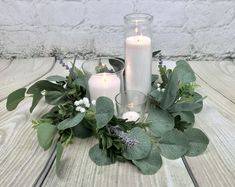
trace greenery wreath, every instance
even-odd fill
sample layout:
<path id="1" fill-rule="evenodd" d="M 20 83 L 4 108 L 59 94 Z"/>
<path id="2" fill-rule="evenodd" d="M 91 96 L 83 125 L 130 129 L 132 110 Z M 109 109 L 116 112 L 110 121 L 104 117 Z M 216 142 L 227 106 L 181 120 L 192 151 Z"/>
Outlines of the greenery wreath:
<path id="1" fill-rule="evenodd" d="M 52 105 L 51 110 L 38 119 L 32 121 L 32 125 L 37 131 L 37 136 L 39 144 L 44 150 L 48 150 L 56 141 L 56 167 L 58 171 L 60 161 L 64 147 L 71 143 L 73 138 L 88 138 L 94 135 L 98 140 L 99 143 L 90 148 L 89 153 L 90 159 L 100 166 L 112 164 L 118 161 L 124 162 L 127 161 L 135 165 L 144 174 L 148 175 L 155 174 L 160 168 L 162 164 L 162 160 L 161 155 L 169 159 L 177 159 L 183 156 L 196 156 L 202 153 L 206 150 L 209 140 L 205 134 L 200 130 L 193 127 L 195 120 L 194 114 L 198 113 L 202 110 L 204 97 L 194 91 L 197 86 L 195 74 L 189 64 L 183 60 L 176 61 L 176 67 L 172 70 L 159 63 L 159 68 L 160 76 L 152 75 L 152 90 L 148 97 L 151 104 L 148 117 L 144 121 L 138 122 L 117 118 L 114 113 L 114 104 L 108 97 L 99 97 L 96 101 L 90 101 L 86 96 L 86 89 L 85 76 L 82 71 L 75 67 L 75 61 L 69 71 L 69 75 L 65 77 L 58 75 L 51 76 L 44 80 L 40 80 L 28 88 L 21 88 L 13 92 L 8 96 L 6 106 L 8 111 L 13 111 L 26 96 L 32 97 L 32 104 L 30 110 L 32 112 L 41 99 L 44 97 L 47 104 Z M 153 56 L 158 55 L 159 51 L 153 53 Z"/>

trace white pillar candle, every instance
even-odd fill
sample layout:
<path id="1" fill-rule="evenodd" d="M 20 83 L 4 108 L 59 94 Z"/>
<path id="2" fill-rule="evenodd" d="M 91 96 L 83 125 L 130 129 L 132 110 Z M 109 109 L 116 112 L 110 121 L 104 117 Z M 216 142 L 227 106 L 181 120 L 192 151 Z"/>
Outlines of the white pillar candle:
<path id="1" fill-rule="evenodd" d="M 121 82 L 119 77 L 115 74 L 107 73 L 100 73 L 98 74 L 92 75 L 88 81 L 88 82 L 90 97 L 91 100 L 95 100 L 99 97 L 101 96 L 105 96 L 109 98 L 114 101 L 115 101 L 115 97 L 120 91 Z"/>
<path id="2" fill-rule="evenodd" d="M 131 36 L 126 38 L 125 47 L 125 63 L 126 89 L 129 90 L 137 90 L 147 95 L 151 90 L 151 83 L 152 61 L 152 55 L 151 40 L 149 37 L 141 35 L 137 35 L 135 36 Z"/>
<path id="3" fill-rule="evenodd" d="M 140 116 L 137 112 L 133 111 L 127 111 L 129 112 L 125 112 L 122 116 L 122 119 L 127 119 L 127 121 L 137 121 L 140 117 Z"/>

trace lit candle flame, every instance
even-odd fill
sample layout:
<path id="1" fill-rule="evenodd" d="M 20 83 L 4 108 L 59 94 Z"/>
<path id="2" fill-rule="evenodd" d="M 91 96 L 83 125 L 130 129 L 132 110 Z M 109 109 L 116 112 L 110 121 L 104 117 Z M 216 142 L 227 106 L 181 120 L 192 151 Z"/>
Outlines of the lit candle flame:
<path id="1" fill-rule="evenodd" d="M 128 106 L 129 108 L 133 108 L 134 107 L 134 103 L 129 103 Z"/>
<path id="2" fill-rule="evenodd" d="M 138 33 L 138 28 L 136 26 L 135 31 L 137 35 Z"/>

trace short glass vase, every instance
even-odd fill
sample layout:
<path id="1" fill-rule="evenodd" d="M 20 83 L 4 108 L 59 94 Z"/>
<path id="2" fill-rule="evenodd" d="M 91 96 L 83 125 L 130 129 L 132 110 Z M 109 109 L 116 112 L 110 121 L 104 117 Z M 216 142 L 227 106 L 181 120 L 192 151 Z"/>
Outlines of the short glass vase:
<path id="1" fill-rule="evenodd" d="M 88 93 L 87 94 L 91 101 L 92 100 L 97 100 L 98 97 L 103 96 L 110 98 L 114 103 L 115 101 L 115 96 L 120 92 L 122 92 L 124 85 L 123 87 L 124 80 L 123 82 L 124 63 L 123 61 L 113 57 L 96 57 L 98 58 L 94 58 L 86 60 L 82 65 L 82 69 L 85 74 L 86 78 L 86 84 Z"/>
<path id="2" fill-rule="evenodd" d="M 119 93 L 115 98 L 117 115 L 118 117 L 123 119 L 127 119 L 127 121 L 142 121 L 144 117 L 145 113 L 147 100 L 147 96 L 141 92 L 137 91 L 126 91 Z"/>

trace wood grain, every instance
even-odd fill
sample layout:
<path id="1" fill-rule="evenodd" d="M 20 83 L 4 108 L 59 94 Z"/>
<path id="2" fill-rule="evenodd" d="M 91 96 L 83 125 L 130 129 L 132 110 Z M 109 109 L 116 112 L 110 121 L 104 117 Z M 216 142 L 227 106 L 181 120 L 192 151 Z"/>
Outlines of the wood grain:
<path id="1" fill-rule="evenodd" d="M 11 186 L 32 186 L 34 182 L 39 175 L 43 168 L 46 162 L 51 154 L 51 152 L 44 152 L 42 148 L 38 145 L 36 132 L 31 126 L 31 120 L 37 118 L 48 110 L 48 106 L 42 101 L 39 107 L 36 107 L 32 115 L 29 112 L 29 108 L 31 104 L 31 99 L 29 99 L 24 101 L 19 105 L 17 109 L 12 112 L 8 112 L 5 107 L 6 99 L 0 103 L 0 186 Z M 39 59 L 39 63 L 37 66 L 37 59 L 32 60 L 32 64 L 28 59 L 28 66 L 32 67 L 31 71 L 26 67 L 24 66 L 26 70 L 24 74 L 16 75 L 19 80 L 19 85 L 16 83 L 14 83 L 15 87 L 11 84 L 11 89 L 16 89 L 20 86 L 23 86 L 31 81 L 30 76 L 34 78 L 39 77 L 44 74 L 50 69 L 53 63 L 54 59 L 51 58 L 50 61 Z M 53 69 L 46 76 L 57 74 L 66 74 L 67 72 L 60 64 L 56 64 Z M 10 82 L 9 81 L 11 74 L 4 74 L 7 76 L 2 76 L 1 82 L 2 81 Z M 17 69 L 13 72 L 14 68 L 12 68 L 13 77 Z M 18 65 L 15 66 L 19 69 Z M 41 71 L 44 69 L 45 72 Z M 7 94 L 6 90 L 4 93 Z M 14 65 L 17 63 L 13 63 Z"/>
<path id="2" fill-rule="evenodd" d="M 198 77 L 201 77 L 206 84 L 216 90 L 229 100 L 231 100 L 235 105 L 235 62 L 229 61 L 223 61 L 219 62 L 211 61 L 201 61 L 199 62 L 192 62 L 190 63 L 195 72 L 197 73 Z"/>
<path id="3" fill-rule="evenodd" d="M 203 62 L 203 66 L 201 62 L 192 62 L 192 66 L 200 77 L 197 77 L 197 81 L 201 86 L 198 91 L 202 94 L 208 96 L 204 103 L 204 110 L 196 116 L 196 122 L 195 127 L 202 129 L 206 133 L 210 140 L 210 143 L 205 153 L 197 157 L 186 157 L 189 164 L 196 179 L 200 186 L 226 187 L 235 186 L 235 110 L 235 104 L 232 102 L 235 95 L 235 78 L 234 74 L 235 64 L 222 62 L 211 62 L 207 64 L 207 62 Z M 222 84 L 221 80 L 225 81 L 227 83 Z M 228 85 L 227 89 L 225 85 Z"/>
<path id="4" fill-rule="evenodd" d="M 14 60 L 11 64 L 7 66 L 10 62 L 8 61 L 4 61 L 0 62 L 0 63 L 4 64 L 0 66 L 2 70 L 0 73 L 0 101 L 6 98 L 8 94 L 17 89 L 34 82 L 34 81 L 38 79 L 48 72 L 50 71 L 54 64 L 54 58 L 38 58 L 36 59 L 18 59 Z"/>

